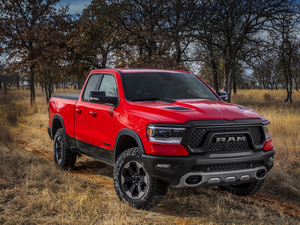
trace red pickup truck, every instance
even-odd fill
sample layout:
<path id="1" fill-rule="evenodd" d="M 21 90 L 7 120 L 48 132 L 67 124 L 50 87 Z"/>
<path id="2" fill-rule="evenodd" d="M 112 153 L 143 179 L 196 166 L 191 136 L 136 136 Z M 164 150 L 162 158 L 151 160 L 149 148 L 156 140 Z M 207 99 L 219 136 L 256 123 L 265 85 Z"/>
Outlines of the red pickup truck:
<path id="1" fill-rule="evenodd" d="M 251 195 L 255 193 L 262 187 L 268 171 L 272 168 L 274 161 L 274 147 L 268 129 L 269 121 L 252 110 L 246 107 L 227 103 L 222 98 L 226 99 L 226 93 L 222 92 L 216 93 L 202 80 L 197 76 L 184 71 L 180 71 L 129 69 L 100 69 L 91 71 L 87 79 L 80 95 L 58 95 L 51 97 L 49 105 L 49 124 L 48 131 L 50 136 L 54 141 L 54 157 L 56 165 L 64 169 L 70 169 L 74 167 L 77 155 L 84 154 L 96 158 L 115 167 L 113 177 L 116 193 L 121 200 L 130 204 L 139 209 L 148 209 L 155 206 L 161 202 L 167 190 L 167 186 L 178 188 L 191 188 L 207 186 L 217 186 L 222 190 L 241 196 Z"/>

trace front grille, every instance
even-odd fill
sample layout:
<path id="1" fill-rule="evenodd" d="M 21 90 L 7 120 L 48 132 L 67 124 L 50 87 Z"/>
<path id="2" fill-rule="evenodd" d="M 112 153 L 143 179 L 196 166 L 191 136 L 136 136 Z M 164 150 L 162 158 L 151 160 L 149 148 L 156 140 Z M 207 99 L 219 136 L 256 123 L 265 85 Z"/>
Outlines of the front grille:
<path id="1" fill-rule="evenodd" d="M 229 131 L 227 132 L 236 131 L 249 131 L 252 137 L 253 143 L 256 145 L 261 145 L 263 141 L 263 135 L 261 127 L 257 126 L 242 126 L 240 127 L 227 127 L 205 128 L 194 128 L 188 142 L 188 146 L 192 149 L 196 149 L 201 148 L 203 144 L 208 133 L 208 132 L 212 132 Z M 206 150 L 212 151 L 235 150 L 246 150 L 250 149 L 250 147 L 248 141 L 242 141 L 240 142 L 231 142 L 225 143 L 221 142 L 217 143 L 215 142 L 209 143 L 208 149 Z M 225 138 L 230 137 L 241 137 L 246 136 L 241 133 L 241 135 L 216 135 L 213 137 L 221 137 Z"/>
<path id="2" fill-rule="evenodd" d="M 249 130 L 252 136 L 254 144 L 258 145 L 262 144 L 263 140 L 262 136 L 263 134 L 261 131 L 260 127 L 256 127 L 258 126 L 254 127 L 248 127 Z"/>
<path id="3" fill-rule="evenodd" d="M 217 151 L 242 150 L 251 150 L 250 145 L 249 147 L 248 141 L 243 141 L 225 142 L 216 142 L 216 139 L 219 138 L 225 138 L 226 140 L 229 138 L 235 138 L 236 141 L 238 137 L 247 137 L 244 135 L 240 135 L 234 134 L 232 135 L 215 135 L 213 139 L 209 144 L 208 149 L 208 151 L 213 152 Z"/>
<path id="4" fill-rule="evenodd" d="M 247 163 L 240 163 L 232 164 L 214 165 L 206 165 L 208 166 L 200 165 L 196 165 L 191 168 L 191 171 L 194 172 L 212 172 L 225 171 L 238 170 L 245 169 L 249 169 L 259 167 L 264 165 L 264 163 L 262 162 L 251 162 Z"/>

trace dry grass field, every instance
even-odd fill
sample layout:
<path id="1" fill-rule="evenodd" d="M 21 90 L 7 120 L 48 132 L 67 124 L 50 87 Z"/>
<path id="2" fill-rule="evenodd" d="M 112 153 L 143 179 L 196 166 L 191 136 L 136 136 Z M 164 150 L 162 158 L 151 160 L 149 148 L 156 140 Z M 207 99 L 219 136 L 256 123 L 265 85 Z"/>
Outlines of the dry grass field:
<path id="1" fill-rule="evenodd" d="M 293 104 L 283 102 L 285 95 L 285 90 L 238 90 L 238 95 L 233 96 L 233 102 L 252 108 L 271 121 L 271 132 L 274 142 L 276 153 L 276 161 L 275 166 L 268 176 L 265 185 L 259 193 L 252 197 L 239 198 L 212 188 L 186 189 L 181 190 L 169 189 L 168 194 L 160 205 L 149 211 L 137 210 L 119 201 L 114 191 L 112 179 L 112 168 L 96 160 L 86 157 L 79 158 L 74 171 L 66 172 L 57 168 L 52 160 L 52 142 L 48 136 L 46 128 L 48 124 L 48 107 L 46 103 L 44 93 L 37 89 L 36 106 L 31 108 L 29 102 L 29 91 L 8 90 L 8 96 L 0 91 L 0 224 L 300 224 L 300 218 L 300 93 L 294 92 L 293 99 Z M 71 94 L 79 91 L 56 91 L 55 94 Z"/>

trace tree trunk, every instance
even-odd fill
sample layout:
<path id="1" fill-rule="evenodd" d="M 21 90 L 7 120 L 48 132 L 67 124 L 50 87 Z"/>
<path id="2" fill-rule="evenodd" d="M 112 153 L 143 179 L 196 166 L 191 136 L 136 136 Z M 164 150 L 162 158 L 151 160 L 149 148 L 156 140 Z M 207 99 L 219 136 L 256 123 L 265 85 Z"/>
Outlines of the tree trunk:
<path id="1" fill-rule="evenodd" d="M 47 79 L 46 72 L 42 73 L 44 74 L 44 82 L 45 90 L 46 98 L 46 102 L 48 102 L 48 92 L 47 83 Z"/>
<path id="2" fill-rule="evenodd" d="M 29 86 L 30 84 L 30 102 L 31 106 L 33 106 L 35 102 L 35 93 L 34 78 L 34 67 L 32 66 L 30 66 L 30 79 L 29 84 L 30 82 Z"/>
<path id="3" fill-rule="evenodd" d="M 290 103 L 293 103 L 292 98 L 292 87 L 293 85 L 292 74 L 290 65 L 288 70 L 289 74 L 289 84 L 290 82 L 289 86 L 290 90 L 289 91 L 290 97 L 289 95 L 290 99 Z"/>
<path id="4" fill-rule="evenodd" d="M 176 69 L 179 69 L 179 64 L 181 60 L 181 56 L 182 52 L 181 51 L 180 41 L 177 37 L 175 41 L 176 51 Z"/>
<path id="5" fill-rule="evenodd" d="M 235 96 L 237 93 L 237 83 L 236 72 L 233 76 L 233 92 Z"/>
<path id="6" fill-rule="evenodd" d="M 232 59 L 225 59 L 225 66 L 224 64 L 225 70 L 225 87 L 224 87 L 226 92 L 227 92 L 228 97 L 228 101 L 229 103 L 231 102 L 232 84 L 235 74 L 236 68 L 235 64 L 235 60 L 233 60 L 237 57 L 232 57 Z"/>
<path id="7" fill-rule="evenodd" d="M 214 91 L 219 91 L 218 78 L 217 66 L 214 55 L 213 50 L 211 45 L 210 50 L 210 60 L 212 68 L 213 82 L 213 88 L 216 90 Z"/>
<path id="8" fill-rule="evenodd" d="M 46 102 L 50 102 L 49 101 L 52 96 L 53 88 L 52 77 L 50 71 L 48 73 L 48 77 L 49 81 L 48 86 L 49 90 L 48 91 L 48 101 Z"/>
<path id="9" fill-rule="evenodd" d="M 298 93 L 299 89 L 298 91 L 298 84 L 297 79 L 298 78 L 294 77 L 295 89 Z"/>
<path id="10" fill-rule="evenodd" d="M 4 86 L 5 96 L 7 93 L 7 86 L 6 81 L 7 83 L 7 78 L 8 77 L 4 76 Z"/>
<path id="11" fill-rule="evenodd" d="M 2 90 L 2 80 L 0 76 L 0 90 Z"/>
<path id="12" fill-rule="evenodd" d="M 219 91 L 218 79 L 218 75 L 217 68 L 212 65 L 212 69 L 213 79 L 213 86 L 215 90 L 215 91 Z"/>
<path id="13" fill-rule="evenodd" d="M 17 88 L 19 91 L 19 76 L 18 74 L 16 78 L 17 80 Z"/>
<path id="14" fill-rule="evenodd" d="M 231 81 L 230 77 L 231 71 L 232 70 L 231 63 L 230 59 L 229 59 L 225 57 L 223 58 L 225 58 L 224 71 L 225 80 L 224 81 L 224 88 L 227 93 L 228 97 L 228 102 L 230 102 L 231 98 Z"/>
<path id="15" fill-rule="evenodd" d="M 287 69 L 285 65 L 284 70 L 285 77 L 286 83 L 285 88 L 287 92 L 287 96 L 285 100 L 285 102 L 288 102 L 289 101 L 291 96 L 290 91 L 289 82 L 289 78 L 287 73 Z"/>

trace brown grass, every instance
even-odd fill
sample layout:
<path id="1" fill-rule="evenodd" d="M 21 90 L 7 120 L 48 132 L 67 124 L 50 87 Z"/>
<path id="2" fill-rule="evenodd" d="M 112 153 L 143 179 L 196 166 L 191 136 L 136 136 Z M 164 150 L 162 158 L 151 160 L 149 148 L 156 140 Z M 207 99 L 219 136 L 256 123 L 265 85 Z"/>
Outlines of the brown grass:
<path id="1" fill-rule="evenodd" d="M 2 120 L 0 120 L 0 144 L 2 143 L 6 143 L 11 141 L 11 134 L 9 126 Z"/>
<path id="2" fill-rule="evenodd" d="M 8 112 L 6 118 L 9 124 L 13 126 L 16 126 L 18 122 L 18 119 L 16 114 L 13 110 L 13 112 Z"/>
<path id="3" fill-rule="evenodd" d="M 275 155 L 275 167 L 268 177 L 266 184 L 263 189 L 265 192 L 284 197 L 291 200 L 293 199 L 299 202 L 300 198 L 300 128 L 300 93 L 295 91 L 293 94 L 293 99 L 294 103 L 285 103 L 284 101 L 286 93 L 285 90 L 239 90 L 237 95 L 233 96 L 233 103 L 240 104 L 252 108 L 270 121 L 271 125 L 270 131 L 272 136 L 275 147 L 276 154 Z M 266 102 L 265 98 L 266 94 L 272 96 L 272 98 Z"/>
<path id="4" fill-rule="evenodd" d="M 112 186 L 112 168 L 96 160 L 86 157 L 81 157 L 78 161 L 82 166 L 95 169 L 100 176 L 105 176 L 109 181 L 109 185 L 98 184 L 86 179 L 75 177 L 54 167 L 54 163 L 28 153 L 16 145 L 7 143 L 11 136 L 9 134 L 5 145 L 0 143 L 0 224 L 17 224 L 42 224 L 140 224 L 144 223 L 151 224 L 228 224 L 294 224 L 300 221 L 286 215 L 276 213 L 259 205 L 248 203 L 241 199 L 234 198 L 232 195 L 217 191 L 213 188 L 190 189 L 180 190 L 170 189 L 162 204 L 149 212 L 136 210 L 120 202 L 117 197 Z M 238 95 L 233 97 L 233 102 L 252 108 L 271 121 L 271 132 L 276 149 L 275 166 L 268 176 L 262 192 L 281 197 L 299 205 L 300 195 L 300 132 L 297 128 L 300 124 L 300 93 L 293 93 L 294 104 L 283 103 L 286 94 L 281 90 L 238 90 Z M 17 118 L 17 125 L 9 127 L 2 122 L 0 126 L 0 142 L 2 137 L 2 133 L 10 134 L 28 142 L 32 146 L 52 151 L 52 142 L 48 136 L 46 128 L 48 124 L 48 107 L 46 103 L 44 93 L 38 90 L 35 107 L 31 108 L 28 98 L 30 91 L 21 91 L 12 90 L 9 95 L 14 96 L 15 102 L 4 101 L 10 97 L 0 97 L 0 118 L 6 119 L 7 112 L 13 112 Z M 60 91 L 55 94 L 63 94 L 78 93 L 78 91 Z M 1 130 L 1 126 L 6 128 Z"/>
<path id="5" fill-rule="evenodd" d="M 0 190 L 0 223 L 3 224 L 128 224 L 143 224 L 146 220 L 142 211 L 141 212 L 119 202 L 116 196 L 108 192 L 103 186 L 84 179 L 72 176 L 66 172 L 58 169 L 52 163 L 47 160 L 23 151 L 15 145 L 10 145 L 6 147 L 1 146 L 0 155 Z M 147 223 L 159 224 L 162 216 L 158 215 L 147 218 Z"/>

